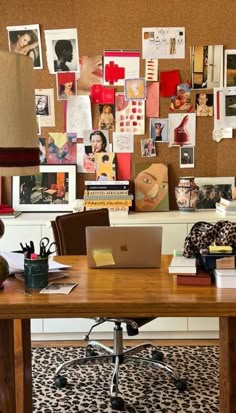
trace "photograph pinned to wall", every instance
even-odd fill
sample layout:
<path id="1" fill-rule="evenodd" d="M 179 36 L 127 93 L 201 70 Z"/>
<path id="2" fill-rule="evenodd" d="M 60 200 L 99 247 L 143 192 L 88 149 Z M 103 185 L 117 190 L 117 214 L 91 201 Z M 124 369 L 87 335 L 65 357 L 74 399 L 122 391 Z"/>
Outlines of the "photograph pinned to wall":
<path id="1" fill-rule="evenodd" d="M 145 62 L 145 77 L 146 81 L 150 82 L 151 81 L 157 81 L 158 79 L 158 59 L 146 59 Z"/>
<path id="2" fill-rule="evenodd" d="M 144 157 L 153 157 L 157 155 L 154 141 L 150 138 L 148 139 L 141 139 L 140 144 L 141 142 L 141 156 Z"/>
<path id="3" fill-rule="evenodd" d="M 42 52 L 40 33 L 40 28 L 38 24 L 22 26 L 7 26 L 8 35 L 9 51 L 21 54 L 26 55 L 32 58 L 33 62 L 34 69 L 43 69 Z"/>
<path id="4" fill-rule="evenodd" d="M 55 125 L 55 118 L 54 97 L 54 89 L 35 89 L 35 99 L 36 115 L 40 115 L 40 121 L 41 127 L 54 127 Z"/>
<path id="5" fill-rule="evenodd" d="M 110 151 L 109 145 L 109 141 L 108 130 L 103 130 L 96 129 L 98 130 L 84 130 L 83 133 L 83 142 L 85 150 L 84 154 L 84 158 L 83 167 L 87 173 L 94 173 L 95 171 L 95 154 L 98 153 L 105 153 Z"/>
<path id="6" fill-rule="evenodd" d="M 116 132 L 129 132 L 133 133 L 137 135 L 143 135 L 145 132 L 145 100 L 132 100 L 126 101 L 124 93 L 117 92 L 115 95 L 116 121 Z"/>
<path id="7" fill-rule="evenodd" d="M 37 135 L 41 135 L 41 124 L 40 115 L 36 115 L 37 127 Z"/>
<path id="8" fill-rule="evenodd" d="M 214 112 L 213 107 L 213 93 L 205 93 L 205 91 L 202 93 L 203 92 L 196 94 L 195 99 L 195 101 L 196 115 L 199 116 L 203 117 L 208 116 L 213 116 Z"/>
<path id="9" fill-rule="evenodd" d="M 235 185 L 235 177 L 195 177 L 195 182 L 199 189 L 199 195 L 197 205 L 196 207 L 199 209 L 211 209 L 216 207 L 216 203 L 220 203 L 220 198 L 222 197 L 226 199 L 232 199 L 232 192 Z"/>
<path id="10" fill-rule="evenodd" d="M 150 121 L 150 135 L 153 141 L 156 142 L 163 142 L 167 143 L 168 141 L 168 118 L 151 118 Z"/>
<path id="11" fill-rule="evenodd" d="M 99 129 L 104 130 L 109 130 L 113 131 L 115 127 L 115 105 L 107 104 L 103 104 L 105 105 L 99 105 L 99 114 L 100 112 L 99 119 Z"/>
<path id="12" fill-rule="evenodd" d="M 41 137 L 39 138 L 38 139 L 39 150 L 40 164 L 47 164 L 47 159 L 46 155 L 47 151 L 46 146 L 46 139 Z"/>
<path id="13" fill-rule="evenodd" d="M 115 153 L 109 152 L 105 153 L 95 153 L 95 168 L 96 180 L 101 181 L 112 181 L 116 180 L 116 162 Z"/>
<path id="14" fill-rule="evenodd" d="M 14 176 L 12 179 L 12 200 L 13 208 L 19 211 L 26 212 L 56 212 L 73 211 L 72 204 L 76 198 L 76 165 L 41 165 L 39 174 L 28 176 Z"/>
<path id="15" fill-rule="evenodd" d="M 227 87 L 232 87 L 236 86 L 236 49 L 226 49 L 224 52 L 224 65 L 225 63 L 224 72 L 224 86 Z"/>
<path id="16" fill-rule="evenodd" d="M 49 136 L 47 140 L 48 145 L 47 158 L 47 164 L 75 164 L 77 160 L 77 135 L 74 133 L 60 133 L 54 132 L 56 133 L 49 133 Z"/>
<path id="17" fill-rule="evenodd" d="M 236 87 L 222 88 L 214 88 L 214 129 L 225 128 L 236 128 Z"/>
<path id="18" fill-rule="evenodd" d="M 135 163 L 135 177 L 134 181 L 135 193 L 135 210 L 140 212 L 149 211 L 169 211 L 169 202 L 168 179 L 168 166 L 161 163 L 157 163 L 144 162 L 140 163 Z"/>
<path id="19" fill-rule="evenodd" d="M 203 46 L 193 46 L 190 48 L 191 58 L 191 78 L 192 88 L 195 89 L 222 87 L 223 85 L 223 45 L 207 45 Z"/>
<path id="20" fill-rule="evenodd" d="M 191 89 L 189 84 L 187 83 L 182 83 L 177 86 L 177 95 L 171 97 L 171 101 L 170 108 L 171 111 L 189 111 L 193 108 L 190 102 L 190 91 Z"/>
<path id="21" fill-rule="evenodd" d="M 134 151 L 134 134 L 130 132 L 113 132 L 113 152 L 116 153 L 133 153 Z"/>
<path id="22" fill-rule="evenodd" d="M 75 72 L 80 72 L 79 58 L 78 36 L 76 27 L 70 29 L 46 30 L 44 32 L 45 36 L 47 61 L 49 73 L 66 72 L 70 71 Z"/>
<path id="23" fill-rule="evenodd" d="M 185 58 L 185 27 L 149 27 L 147 28 L 142 28 L 142 59 L 181 59 Z"/>
<path id="24" fill-rule="evenodd" d="M 184 146 L 182 145 L 191 146 L 195 146 L 196 136 L 196 113 L 181 114 L 177 113 L 171 113 L 168 117 L 169 123 L 168 121 L 169 131 L 169 146 Z"/>
<path id="25" fill-rule="evenodd" d="M 179 148 L 180 162 L 180 168 L 193 168 L 194 166 L 194 147 L 190 147 L 184 146 L 186 147 L 181 147 Z"/>
<path id="26" fill-rule="evenodd" d="M 142 78 L 138 78 L 134 79 L 125 79 L 125 86 L 124 88 L 125 92 L 125 96 L 126 100 L 139 99 L 145 99 L 146 97 L 146 80 Z"/>
<path id="27" fill-rule="evenodd" d="M 69 96 L 75 96 L 77 92 L 76 89 L 76 85 L 77 85 L 75 76 L 75 72 L 59 72 L 56 74 L 57 84 L 57 99 L 60 100 L 67 100 Z"/>
<path id="28" fill-rule="evenodd" d="M 96 55 L 92 56 L 79 56 L 80 73 L 76 73 L 77 83 L 77 95 L 91 95 L 91 87 L 94 85 L 102 85 L 103 75 L 103 66 L 102 55 Z"/>

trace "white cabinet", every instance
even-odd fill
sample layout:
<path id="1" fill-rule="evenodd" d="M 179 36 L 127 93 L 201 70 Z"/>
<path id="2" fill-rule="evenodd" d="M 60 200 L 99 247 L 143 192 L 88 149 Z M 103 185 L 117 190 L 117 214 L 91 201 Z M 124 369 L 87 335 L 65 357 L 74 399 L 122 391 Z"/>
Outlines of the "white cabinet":
<path id="1" fill-rule="evenodd" d="M 131 213 L 127 216 L 115 217 L 110 218 L 111 225 L 120 226 L 162 226 L 163 230 L 162 251 L 163 254 L 172 254 L 173 249 L 179 249 L 183 248 L 184 239 L 189 232 L 194 223 L 198 221 L 204 221 L 213 223 L 223 219 L 212 210 L 201 210 L 191 213 L 182 213 L 178 211 L 141 213 Z M 218 318 L 199 318 L 187 317 L 186 313 L 186 317 L 176 318 L 157 318 L 141 328 L 138 338 L 214 338 L 218 336 Z M 11 251 L 20 249 L 20 242 L 27 243 L 31 240 L 34 241 L 37 250 L 41 237 L 46 236 L 53 240 L 52 231 L 50 225 L 50 221 L 54 220 L 56 216 L 62 214 L 44 213 L 22 213 L 19 217 L 12 219 L 3 219 L 5 226 L 5 233 L 3 237 L 0 241 L 0 250 Z M 84 334 L 86 334 L 93 323 L 93 320 L 83 319 L 40 319 L 38 320 L 32 320 L 31 326 L 32 330 L 32 338 L 45 340 L 54 339 L 82 339 Z M 110 338 L 113 326 L 112 323 L 105 323 L 98 327 L 94 330 L 93 337 L 98 338 Z M 231 221 L 236 221 L 236 217 L 230 217 Z"/>

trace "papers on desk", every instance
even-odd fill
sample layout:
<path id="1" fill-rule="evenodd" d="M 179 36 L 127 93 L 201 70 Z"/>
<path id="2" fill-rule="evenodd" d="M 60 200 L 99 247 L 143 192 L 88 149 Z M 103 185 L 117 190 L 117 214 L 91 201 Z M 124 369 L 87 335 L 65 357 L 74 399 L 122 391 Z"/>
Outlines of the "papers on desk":
<path id="1" fill-rule="evenodd" d="M 24 254 L 20 253 L 8 252 L 0 252 L 1 256 L 5 258 L 7 261 L 9 265 L 10 270 L 10 274 L 13 273 L 19 273 L 24 271 Z M 49 264 L 49 272 L 58 271 L 66 268 L 70 268 L 72 266 L 68 265 L 64 265 L 57 262 L 49 258 L 48 262 Z"/>

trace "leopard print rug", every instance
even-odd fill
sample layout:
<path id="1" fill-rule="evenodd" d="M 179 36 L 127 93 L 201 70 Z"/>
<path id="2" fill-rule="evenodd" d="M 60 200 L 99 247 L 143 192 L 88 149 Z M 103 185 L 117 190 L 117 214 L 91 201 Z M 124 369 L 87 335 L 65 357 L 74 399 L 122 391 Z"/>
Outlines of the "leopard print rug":
<path id="1" fill-rule="evenodd" d="M 182 378 L 187 379 L 188 389 L 181 393 L 176 388 L 168 373 L 161 369 L 153 369 L 149 367 L 144 369 L 135 368 L 131 365 L 121 365 L 119 380 L 119 389 L 125 401 L 124 413 L 219 413 L 219 385 L 218 381 L 219 349 L 215 346 L 200 346 L 188 347 L 165 347 L 159 348 L 164 354 L 164 361 L 176 368 Z M 80 368 L 70 367 L 66 370 L 65 376 L 68 382 L 67 387 L 59 389 L 54 385 L 53 377 L 56 369 L 62 362 L 79 356 L 83 357 L 85 352 L 84 348 L 63 347 L 65 348 L 32 348 L 33 382 L 33 413 L 72 413 L 76 412 L 91 413 L 113 413 L 110 403 L 110 382 L 113 366 L 108 364 L 89 366 L 81 366 Z M 141 353 L 149 358 L 150 353 L 146 350 Z"/>

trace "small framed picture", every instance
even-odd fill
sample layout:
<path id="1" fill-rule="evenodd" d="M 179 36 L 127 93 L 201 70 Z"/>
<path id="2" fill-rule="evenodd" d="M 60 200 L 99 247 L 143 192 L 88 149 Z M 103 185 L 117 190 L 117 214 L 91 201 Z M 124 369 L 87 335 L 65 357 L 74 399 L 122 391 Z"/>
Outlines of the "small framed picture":
<path id="1" fill-rule="evenodd" d="M 226 199 L 232 199 L 232 192 L 235 185 L 235 177 L 195 177 L 195 182 L 199 187 L 199 193 L 197 205 L 197 209 L 212 209 L 216 207 L 216 203 L 220 202 L 220 198 L 222 197 Z"/>
<path id="2" fill-rule="evenodd" d="M 134 99 L 142 99 L 142 100 L 146 98 L 146 83 L 145 79 L 141 78 L 136 78 L 138 79 L 125 79 L 125 97 L 127 100 Z"/>
<path id="3" fill-rule="evenodd" d="M 188 146 L 190 147 L 186 146 L 185 147 L 181 147 L 179 148 L 180 152 L 180 168 L 193 168 L 194 166 L 194 147 Z"/>
<path id="4" fill-rule="evenodd" d="M 26 212 L 56 212 L 73 211 L 72 204 L 76 198 L 76 165 L 40 165 L 40 170 L 39 174 L 28 176 L 14 176 L 12 179 L 12 205 L 15 210 Z"/>

